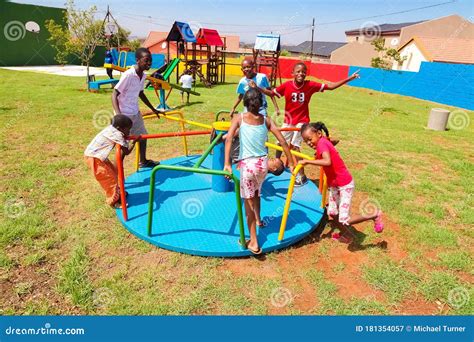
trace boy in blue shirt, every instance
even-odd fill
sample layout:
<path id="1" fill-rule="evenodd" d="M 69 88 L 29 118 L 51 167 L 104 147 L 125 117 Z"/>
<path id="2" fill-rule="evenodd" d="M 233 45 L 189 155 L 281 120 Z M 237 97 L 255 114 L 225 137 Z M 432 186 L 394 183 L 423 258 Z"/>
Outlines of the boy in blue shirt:
<path id="1" fill-rule="evenodd" d="M 262 105 L 259 109 L 259 114 L 266 116 L 267 114 L 267 103 L 265 93 L 268 95 L 272 94 L 270 85 L 268 79 L 266 75 L 262 73 L 255 73 L 255 67 L 253 59 L 243 59 L 241 66 L 242 72 L 244 73 L 244 77 L 240 81 L 238 85 L 237 90 L 238 96 L 235 103 L 230 112 L 231 117 L 236 111 L 236 108 L 242 100 L 245 93 L 251 88 L 257 88 L 260 92 L 262 96 Z M 278 105 L 274 96 L 270 96 L 275 107 L 276 112 L 279 113 Z M 243 112 L 247 112 L 245 106 Z"/>

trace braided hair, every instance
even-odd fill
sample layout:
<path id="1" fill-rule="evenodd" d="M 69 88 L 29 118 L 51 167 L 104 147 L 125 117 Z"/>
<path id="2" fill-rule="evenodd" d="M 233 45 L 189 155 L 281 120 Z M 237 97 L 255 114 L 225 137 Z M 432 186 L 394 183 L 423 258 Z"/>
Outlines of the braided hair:
<path id="1" fill-rule="evenodd" d="M 329 132 L 325 124 L 324 123 L 319 121 L 320 122 L 311 123 L 307 123 L 303 124 L 301 128 L 300 133 L 303 134 L 306 130 L 311 129 L 311 131 L 315 132 L 319 131 L 323 131 L 328 139 L 329 137 Z"/>

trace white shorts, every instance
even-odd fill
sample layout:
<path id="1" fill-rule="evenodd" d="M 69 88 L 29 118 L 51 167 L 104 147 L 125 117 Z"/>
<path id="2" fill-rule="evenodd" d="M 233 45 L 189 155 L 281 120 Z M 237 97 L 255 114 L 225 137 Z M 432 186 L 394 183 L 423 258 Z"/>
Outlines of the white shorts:
<path id="1" fill-rule="evenodd" d="M 303 139 L 299 130 L 297 131 L 283 131 L 281 132 L 283 136 L 287 143 L 292 145 L 292 146 L 300 148 L 302 143 Z M 298 128 L 300 129 L 304 123 L 299 123 L 295 125 L 283 123 L 282 128 Z"/>
<path id="2" fill-rule="evenodd" d="M 148 133 L 145 127 L 143 118 L 141 114 L 142 113 L 139 113 L 135 115 L 126 115 L 132 120 L 133 124 L 133 125 L 130 131 L 131 136 L 132 135 L 141 135 L 148 134 Z"/>

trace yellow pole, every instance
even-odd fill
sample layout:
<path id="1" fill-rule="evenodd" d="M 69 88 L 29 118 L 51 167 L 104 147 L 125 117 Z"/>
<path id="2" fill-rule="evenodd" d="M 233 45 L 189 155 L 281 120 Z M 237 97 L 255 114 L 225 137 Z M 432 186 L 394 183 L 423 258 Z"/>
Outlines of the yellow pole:
<path id="1" fill-rule="evenodd" d="M 205 124 L 189 120 L 182 119 L 173 117 L 166 114 L 162 114 L 165 118 L 171 120 L 185 123 L 196 126 L 209 129 L 212 129 L 212 125 Z M 147 114 L 143 116 L 143 120 L 144 119 L 156 118 L 156 115 L 154 114 Z"/>
<path id="2" fill-rule="evenodd" d="M 294 151 L 295 150 L 290 150 L 291 154 L 298 157 L 309 160 L 314 160 L 314 157 L 309 156 L 300 152 Z M 271 143 L 267 142 L 265 144 L 267 147 L 275 149 L 283 152 L 283 150 L 281 146 Z"/>
<path id="3" fill-rule="evenodd" d="M 181 119 L 180 124 L 182 131 L 183 132 L 187 131 L 186 130 L 184 123 L 184 116 L 182 112 L 178 111 L 171 111 L 173 112 L 168 112 L 167 115 L 178 115 Z M 187 157 L 188 155 L 188 149 L 187 138 L 186 136 L 182 136 L 184 151 L 184 153 Z"/>
<path id="4" fill-rule="evenodd" d="M 322 193 L 321 208 L 324 208 L 326 206 L 327 202 L 327 192 L 328 188 L 326 175 L 324 173 L 323 180 L 323 189 Z"/>
<path id="5" fill-rule="evenodd" d="M 135 168 L 137 172 L 139 170 L 140 154 L 140 142 L 138 139 L 136 142 L 136 147 L 135 145 L 136 150 L 135 155 Z"/>
<path id="6" fill-rule="evenodd" d="M 299 164 L 300 165 L 297 165 L 292 174 L 289 185 L 283 213 L 282 219 L 280 227 L 279 235 L 278 239 L 279 241 L 283 240 L 284 235 L 286 227 L 289 210 L 295 182 L 296 178 L 296 176 L 300 170 L 303 166 Z"/>

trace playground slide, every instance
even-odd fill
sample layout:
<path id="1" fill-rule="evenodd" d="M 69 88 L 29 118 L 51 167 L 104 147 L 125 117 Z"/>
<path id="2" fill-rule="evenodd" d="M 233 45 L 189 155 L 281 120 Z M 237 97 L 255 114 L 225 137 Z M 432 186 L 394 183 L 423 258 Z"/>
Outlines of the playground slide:
<path id="1" fill-rule="evenodd" d="M 180 60 L 179 58 L 174 58 L 171 62 L 163 73 L 162 75 L 164 80 L 167 81 L 174 70 L 178 64 L 179 64 Z"/>

